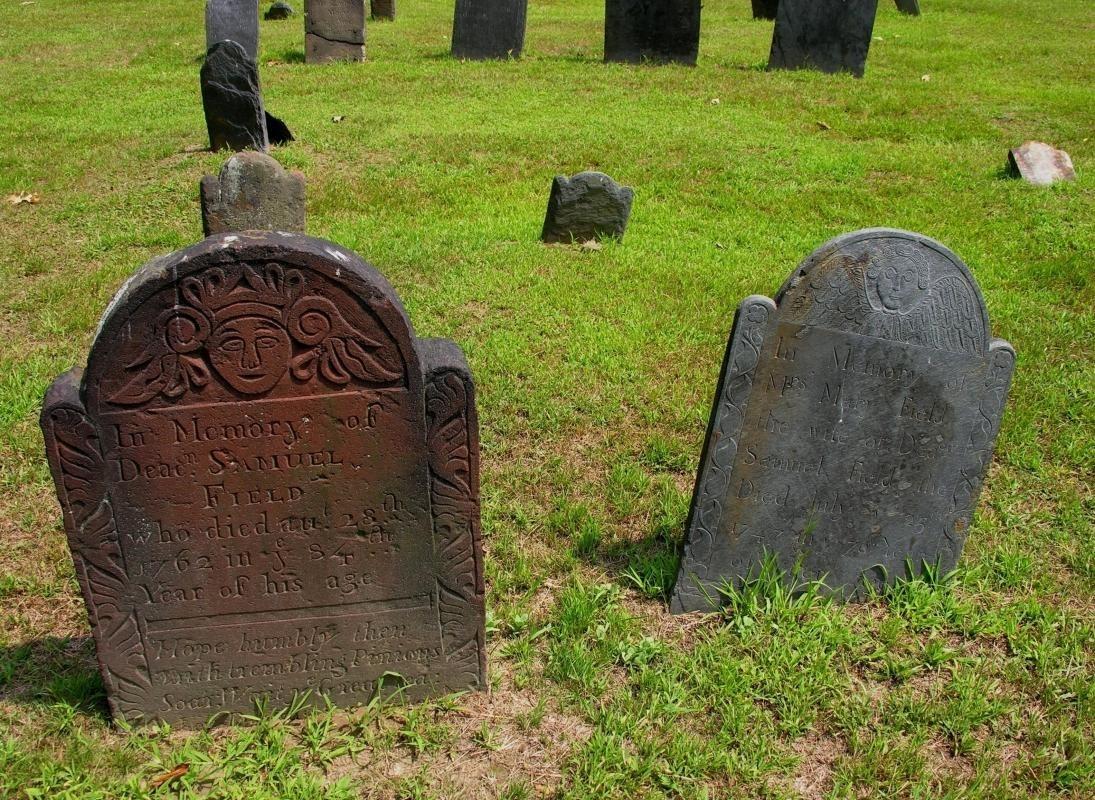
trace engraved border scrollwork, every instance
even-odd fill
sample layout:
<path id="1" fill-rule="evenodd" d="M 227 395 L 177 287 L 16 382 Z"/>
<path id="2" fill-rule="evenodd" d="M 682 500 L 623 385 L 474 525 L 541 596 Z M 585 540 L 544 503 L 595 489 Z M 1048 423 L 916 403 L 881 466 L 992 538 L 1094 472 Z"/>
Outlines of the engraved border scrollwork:
<path id="1" fill-rule="evenodd" d="M 431 375 L 425 389 L 430 475 L 430 493 L 438 567 L 438 599 L 442 638 L 447 666 L 454 672 L 452 685 L 480 687 L 484 683 L 485 647 L 480 621 L 483 615 L 483 579 L 481 573 L 478 488 L 477 433 L 474 426 L 473 389 L 465 376 L 454 370 L 442 370 Z"/>
<path id="2" fill-rule="evenodd" d="M 43 412 L 42 422 L 57 490 L 65 511 L 67 535 L 96 641 L 97 657 L 111 710 L 116 716 L 137 719 L 151 689 L 151 681 L 143 642 L 129 595 L 130 583 L 127 575 L 112 506 L 104 482 L 104 466 L 98 431 L 81 407 L 63 402 L 47 405 Z"/>
<path id="3" fill-rule="evenodd" d="M 751 296 L 744 300 L 738 310 L 708 431 L 693 504 L 686 532 L 682 561 L 674 592 L 674 605 L 683 604 L 686 594 L 698 602 L 699 585 L 706 581 L 724 510 L 723 505 L 745 416 L 747 403 L 768 325 L 776 306 L 771 299 L 761 296 Z"/>

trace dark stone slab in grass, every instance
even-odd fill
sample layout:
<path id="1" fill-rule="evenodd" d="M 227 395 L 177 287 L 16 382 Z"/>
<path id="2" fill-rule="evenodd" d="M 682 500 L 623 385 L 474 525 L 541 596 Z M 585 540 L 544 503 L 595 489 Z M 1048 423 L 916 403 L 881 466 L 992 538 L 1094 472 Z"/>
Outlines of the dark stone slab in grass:
<path id="1" fill-rule="evenodd" d="M 872 35 L 878 0 L 780 0 L 769 60 L 769 69 L 791 69 L 808 68 L 830 73 L 847 71 L 858 77 L 863 76 Z"/>
<path id="2" fill-rule="evenodd" d="M 773 20 L 776 18 L 778 5 L 779 0 L 752 0 L 752 11 L 754 19 L 760 19 Z"/>
<path id="3" fill-rule="evenodd" d="M 265 154 L 254 152 L 246 152 L 232 156 L 223 166 L 218 176 L 203 176 L 200 187 L 203 227 L 206 236 L 234 231 L 261 230 L 305 232 L 305 180 L 302 173 L 286 171 L 276 160 Z"/>
<path id="4" fill-rule="evenodd" d="M 545 243 L 560 243 L 581 242 L 609 237 L 621 238 L 625 232 L 631 209 L 634 193 L 630 187 L 622 186 L 605 174 L 597 172 L 583 172 L 572 177 L 558 176 L 554 178 L 541 238 Z"/>
<path id="5" fill-rule="evenodd" d="M 325 63 L 335 61 L 360 61 L 364 60 L 365 28 L 365 0 L 305 0 L 305 58 L 307 63 Z"/>
<path id="6" fill-rule="evenodd" d="M 379 20 L 394 20 L 396 16 L 396 0 L 371 0 L 370 7 L 370 15 L 372 19 Z"/>
<path id="7" fill-rule="evenodd" d="M 282 20 L 287 19 L 295 15 L 295 11 L 292 6 L 282 0 L 278 0 L 278 2 L 273 3 L 264 15 L 264 19 L 269 20 Z"/>
<path id="8" fill-rule="evenodd" d="M 901 13 L 914 16 L 919 16 L 921 12 L 919 4 L 919 0 L 896 0 L 896 6 Z"/>
<path id="9" fill-rule="evenodd" d="M 149 263 L 124 284 L 102 320 L 84 371 L 74 369 L 53 382 L 40 421 L 76 571 L 87 608 L 110 710 L 118 718 L 195 725 L 227 712 L 253 712 L 258 700 L 280 709 L 308 690 L 314 703 L 362 704 L 379 695 L 411 701 L 486 686 L 482 553 L 479 522 L 479 450 L 473 382 L 463 355 L 453 341 L 417 338 L 396 293 L 380 274 L 354 254 L 332 243 L 294 233 L 223 234 Z"/>
<path id="10" fill-rule="evenodd" d="M 698 56 L 701 0 L 607 0 L 605 20 L 605 62 L 639 63 L 645 61 L 694 65 Z"/>
<path id="11" fill-rule="evenodd" d="M 523 49 L 526 28 L 527 0 L 456 0 L 452 39 L 452 55 L 457 58 L 476 60 L 514 58 L 519 57 Z"/>
<path id="12" fill-rule="evenodd" d="M 241 45 L 249 58 L 258 62 L 259 30 L 258 0 L 207 0 L 205 8 L 206 34 L 206 47 L 207 51 L 219 42 L 226 40 L 234 41 Z"/>
<path id="13" fill-rule="evenodd" d="M 957 256 L 935 241 L 904 231 L 873 229 L 845 235 L 822 245 L 793 272 L 774 300 L 752 295 L 739 306 L 720 375 L 685 536 L 684 553 L 672 599 L 673 612 L 710 609 L 721 587 L 756 574 L 769 554 L 785 572 L 800 568 L 802 580 L 823 579 L 838 595 L 853 596 L 867 583 L 878 586 L 905 575 L 907 562 L 918 570 L 926 562 L 949 572 L 960 556 L 993 449 L 1015 362 L 1011 345 L 991 337 L 988 314 L 975 280 Z"/>
<path id="14" fill-rule="evenodd" d="M 223 149 L 242 150 L 251 149 L 265 151 L 268 147 L 266 121 L 256 64 L 247 55 L 242 46 L 233 41 L 223 41 L 215 44 L 209 51 L 201 69 L 201 82 L 203 102 L 211 149 L 215 151 Z"/>
<path id="15" fill-rule="evenodd" d="M 287 125 L 279 118 L 265 111 L 265 120 L 267 129 L 269 144 L 277 146 L 281 146 L 287 144 L 295 139 Z"/>

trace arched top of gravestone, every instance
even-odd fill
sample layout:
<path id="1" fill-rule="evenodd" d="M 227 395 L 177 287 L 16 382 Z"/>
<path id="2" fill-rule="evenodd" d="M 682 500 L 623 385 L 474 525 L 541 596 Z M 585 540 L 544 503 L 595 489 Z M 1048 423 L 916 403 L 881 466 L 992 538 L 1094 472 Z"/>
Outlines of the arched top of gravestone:
<path id="1" fill-rule="evenodd" d="M 781 320 L 951 352 L 984 356 L 991 345 L 989 318 L 980 289 L 966 265 L 950 250 L 935 240 L 913 232 L 875 227 L 839 236 L 822 245 L 801 263 L 775 296 Z"/>
<path id="2" fill-rule="evenodd" d="M 283 232 L 225 233 L 147 263 L 122 286 L 103 316 L 93 344 L 80 390 L 89 412 L 163 408 L 182 403 L 207 403 L 321 395 L 336 391 L 402 388 L 419 397 L 423 379 L 414 331 L 396 292 L 381 274 L 355 254 L 329 241 Z"/>

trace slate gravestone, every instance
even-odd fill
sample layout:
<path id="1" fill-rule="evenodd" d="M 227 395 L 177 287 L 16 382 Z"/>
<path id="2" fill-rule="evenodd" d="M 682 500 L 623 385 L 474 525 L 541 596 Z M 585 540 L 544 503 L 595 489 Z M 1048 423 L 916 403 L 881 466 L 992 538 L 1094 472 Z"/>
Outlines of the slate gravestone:
<path id="1" fill-rule="evenodd" d="M 790 69 L 809 68 L 831 73 L 847 71 L 858 77 L 863 76 L 872 34 L 878 0 L 779 0 L 768 69 Z"/>
<path id="2" fill-rule="evenodd" d="M 921 12 L 919 5 L 919 0 L 896 0 L 896 6 L 901 13 L 914 16 L 919 16 Z"/>
<path id="3" fill-rule="evenodd" d="M 381 20 L 394 20 L 396 16 L 396 0 L 371 0 L 370 7 L 370 14 L 372 19 Z"/>
<path id="4" fill-rule="evenodd" d="M 207 0 L 205 8 L 206 38 L 206 47 L 207 51 L 219 42 L 226 40 L 237 42 L 244 50 L 250 59 L 257 62 L 258 58 L 259 27 L 258 0 Z"/>
<path id="5" fill-rule="evenodd" d="M 627 226 L 634 195 L 630 187 L 622 186 L 605 174 L 598 172 L 583 172 L 572 177 L 556 176 L 553 182 L 541 237 L 545 243 L 560 243 L 581 242 L 608 237 L 622 238 Z"/>
<path id="6" fill-rule="evenodd" d="M 207 175 L 202 178 L 200 188 L 203 227 L 205 236 L 235 231 L 261 230 L 305 232 L 305 180 L 301 172 L 288 172 L 274 159 L 262 153 L 247 152 L 234 155 L 224 164 L 218 176 Z"/>
<path id="7" fill-rule="evenodd" d="M 456 0 L 452 39 L 452 55 L 457 58 L 477 60 L 519 57 L 523 49 L 526 25 L 527 0 Z"/>
<path id="8" fill-rule="evenodd" d="M 261 697 L 277 708 L 308 689 L 340 705 L 356 704 L 401 689 L 408 700 L 485 686 L 483 579 L 479 521 L 478 435 L 472 379 L 459 347 L 447 340 L 417 338 L 391 285 L 359 257 L 329 242 L 284 232 L 221 235 L 146 264 L 117 294 L 100 324 L 85 370 L 75 369 L 58 378 L 47 392 L 41 423 L 73 558 L 88 610 L 109 705 L 116 718 L 194 723 L 221 712 L 250 711 Z"/>
<path id="9" fill-rule="evenodd" d="M 774 20 L 776 17 L 779 0 L 752 0 L 752 7 L 753 17 L 756 19 Z"/>
<path id="10" fill-rule="evenodd" d="M 605 62 L 639 63 L 645 61 L 694 65 L 698 56 L 701 0 L 606 0 L 605 25 Z"/>
<path id="11" fill-rule="evenodd" d="M 1009 151 L 1009 170 L 1013 176 L 1021 177 L 1032 185 L 1047 186 L 1062 180 L 1071 181 L 1077 179 L 1069 153 L 1059 150 L 1046 143 L 1034 141 L 1029 141 L 1020 146 Z"/>
<path id="12" fill-rule="evenodd" d="M 671 604 L 674 612 L 709 609 L 721 586 L 758 572 L 767 552 L 788 572 L 799 564 L 803 580 L 822 578 L 833 592 L 851 597 L 868 581 L 879 586 L 929 562 L 949 572 L 959 557 L 993 449 L 1016 357 L 1009 343 L 990 337 L 989 319 L 979 289 L 965 265 L 943 245 L 914 233 L 874 228 L 846 235 L 821 246 L 794 271 L 775 299 L 749 296 L 738 309 L 718 386 L 686 531 L 684 553 Z"/>
<path id="13" fill-rule="evenodd" d="M 365 0 L 304 0 L 305 28 L 305 58 L 307 63 L 325 63 L 335 61 L 362 61 L 364 57 L 365 29 Z"/>
<path id="14" fill-rule="evenodd" d="M 282 20 L 290 18 L 295 12 L 292 6 L 282 0 L 278 0 L 278 2 L 273 3 L 264 15 L 264 19 L 269 20 Z"/>
<path id="15" fill-rule="evenodd" d="M 250 149 L 265 151 L 268 147 L 266 116 L 260 88 L 257 66 L 240 45 L 233 41 L 222 41 L 215 44 L 209 51 L 201 69 L 201 86 L 205 116 L 212 150 L 231 149 L 236 151 Z"/>

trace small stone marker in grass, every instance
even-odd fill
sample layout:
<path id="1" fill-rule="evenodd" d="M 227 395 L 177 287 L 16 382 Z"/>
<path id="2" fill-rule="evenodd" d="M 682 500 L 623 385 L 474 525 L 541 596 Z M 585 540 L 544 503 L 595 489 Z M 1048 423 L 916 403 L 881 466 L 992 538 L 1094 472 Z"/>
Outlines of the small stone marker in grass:
<path id="1" fill-rule="evenodd" d="M 325 63 L 335 61 L 360 61 L 364 60 L 365 28 L 365 0 L 304 0 L 305 28 L 305 59 L 307 63 Z"/>
<path id="2" fill-rule="evenodd" d="M 1047 186 L 1059 181 L 1072 181 L 1077 178 L 1069 153 L 1059 150 L 1046 143 L 1034 141 L 1029 141 L 1020 146 L 1009 151 L 1009 168 L 1013 175 L 1017 176 L 1034 185 Z"/>
<path id="3" fill-rule="evenodd" d="M 296 14 L 292 6 L 282 0 L 278 0 L 278 2 L 273 3 L 264 15 L 264 19 L 269 20 L 285 20 Z"/>
<path id="4" fill-rule="evenodd" d="M 752 11 L 754 19 L 759 19 L 774 20 L 776 17 L 779 0 L 752 0 Z"/>
<path id="5" fill-rule="evenodd" d="M 238 43 L 244 50 L 250 59 L 257 62 L 258 58 L 259 29 L 258 0 L 207 0 L 205 8 L 206 46 L 207 51 L 219 42 L 229 40 Z"/>
<path id="6" fill-rule="evenodd" d="M 273 158 L 262 153 L 246 152 L 232 156 L 223 166 L 218 176 L 207 175 L 202 178 L 200 187 L 203 227 L 206 236 L 222 233 L 250 230 L 263 230 L 297 232 L 303 233 L 305 229 L 305 178 L 300 172 L 288 172 Z"/>
<path id="7" fill-rule="evenodd" d="M 701 4 L 700 0 L 606 0 L 604 58 L 606 62 L 640 63 L 644 61 L 695 65 L 698 56 Z"/>
<path id="8" fill-rule="evenodd" d="M 808 68 L 830 73 L 846 71 L 862 78 L 871 41 L 878 0 L 779 0 L 768 69 L 793 69 Z"/>
<path id="9" fill-rule="evenodd" d="M 219 41 L 211 47 L 201 69 L 201 83 L 203 103 L 211 149 L 217 151 L 222 149 L 243 150 L 250 149 L 265 151 L 269 145 L 266 123 L 266 116 L 260 88 L 257 66 L 247 55 L 242 46 L 233 41 Z"/>
<path id="10" fill-rule="evenodd" d="M 454 16 L 451 53 L 456 58 L 475 60 L 517 58 L 522 53 L 525 35 L 527 10 L 527 0 L 456 0 Z"/>
<path id="11" fill-rule="evenodd" d="M 609 237 L 621 238 L 624 234 L 630 214 L 634 193 L 630 187 L 622 186 L 605 174 L 598 172 L 583 172 L 572 177 L 556 176 L 553 181 L 541 239 L 546 243 L 559 243 L 584 242 Z"/>
<path id="12" fill-rule="evenodd" d="M 372 19 L 381 20 L 394 20 L 396 16 L 396 0 L 371 0 L 370 7 L 370 14 Z"/>
<path id="13" fill-rule="evenodd" d="M 100 324 L 85 370 L 75 369 L 58 378 L 48 391 L 41 418 L 47 453 L 91 626 L 109 706 L 117 718 L 197 724 L 219 713 L 252 711 L 260 699 L 282 708 L 306 690 L 342 706 L 367 702 L 380 693 L 412 700 L 486 686 L 482 557 L 479 523 L 479 452 L 473 382 L 459 347 L 447 340 L 417 338 L 393 288 L 374 268 L 335 244 L 294 233 L 224 234 L 148 263 L 120 289 Z"/>
<path id="14" fill-rule="evenodd" d="M 719 588 L 757 573 L 768 554 L 787 572 L 800 568 L 802 580 L 823 579 L 836 594 L 853 597 L 866 583 L 878 586 L 905 575 L 907 563 L 918 569 L 927 562 L 949 572 L 959 558 L 992 453 L 1016 358 L 1009 343 L 991 338 L 988 315 L 976 281 L 957 256 L 932 239 L 898 230 L 873 229 L 841 236 L 820 247 L 795 270 L 775 298 L 749 296 L 738 309 L 718 385 L 687 526 L 683 557 L 671 603 L 674 612 L 710 609 L 719 602 Z"/>

